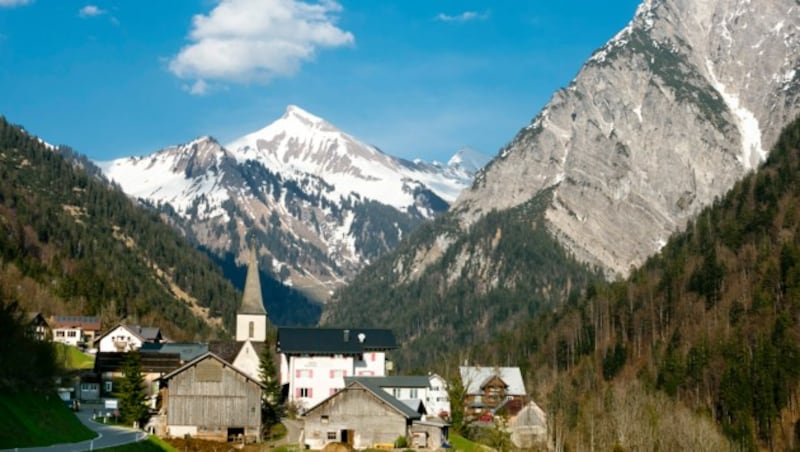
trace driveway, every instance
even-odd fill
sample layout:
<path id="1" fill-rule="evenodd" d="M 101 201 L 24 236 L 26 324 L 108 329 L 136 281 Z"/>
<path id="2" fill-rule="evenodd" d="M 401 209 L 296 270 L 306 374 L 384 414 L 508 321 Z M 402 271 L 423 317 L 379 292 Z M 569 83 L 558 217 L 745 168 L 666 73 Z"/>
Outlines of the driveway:
<path id="1" fill-rule="evenodd" d="M 76 413 L 79 420 L 91 430 L 96 432 L 98 436 L 92 440 L 75 443 L 58 444 L 50 446 L 13 449 L 7 449 L 1 452 L 12 451 L 19 451 L 32 452 L 36 451 L 59 452 L 74 452 L 87 451 L 126 444 L 141 440 L 146 438 L 147 434 L 139 430 L 126 427 L 114 426 L 103 424 L 95 421 L 91 419 L 94 407 L 99 410 L 100 406 L 83 405 L 82 410 Z"/>

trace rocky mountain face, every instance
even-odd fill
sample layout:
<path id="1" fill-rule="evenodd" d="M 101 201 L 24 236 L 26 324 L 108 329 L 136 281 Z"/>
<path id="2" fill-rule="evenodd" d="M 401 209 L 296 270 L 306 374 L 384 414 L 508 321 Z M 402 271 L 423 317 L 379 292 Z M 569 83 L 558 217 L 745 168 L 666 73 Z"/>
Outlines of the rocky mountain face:
<path id="1" fill-rule="evenodd" d="M 700 210 L 763 161 L 782 127 L 800 112 L 800 4 L 794 0 L 774 0 L 758 2 L 747 0 L 646 0 L 627 27 L 591 57 L 568 87 L 557 92 L 529 126 L 523 129 L 478 178 L 473 189 L 464 192 L 454 207 L 465 229 L 492 209 L 507 209 L 523 203 L 551 186 L 555 194 L 546 212 L 547 228 L 580 259 L 601 266 L 611 275 L 624 275 L 661 247 L 669 236 Z"/>
<path id="2" fill-rule="evenodd" d="M 326 301 L 332 290 L 343 283 L 366 263 L 393 247 L 421 223 L 445 211 L 463 188 L 471 183 L 480 154 L 469 152 L 470 158 L 456 159 L 456 163 L 469 162 L 465 165 L 412 162 L 392 157 L 342 132 L 329 123 L 295 106 L 289 106 L 282 117 L 266 127 L 223 146 L 211 137 L 202 137 L 185 144 L 164 149 L 148 156 L 127 158 L 100 164 L 108 178 L 120 184 L 125 192 L 170 213 L 186 234 L 215 254 L 244 256 L 248 234 L 261 244 L 262 263 L 284 282 L 321 301 Z"/>
<path id="3" fill-rule="evenodd" d="M 412 366 L 427 346 L 443 352 L 455 338 L 459 343 L 485 340 L 496 329 L 511 329 L 518 314 L 532 315 L 551 303 L 566 300 L 589 277 L 564 271 L 547 274 L 546 262 L 558 253 L 548 247 L 555 246 L 610 278 L 623 276 L 665 245 L 668 238 L 747 173 L 758 168 L 783 127 L 800 112 L 800 4 L 795 0 L 647 0 L 641 4 L 631 22 L 588 60 L 568 87 L 555 93 L 543 110 L 478 174 L 472 187 L 461 194 L 443 220 L 413 236 L 406 245 L 365 271 L 325 309 L 323 323 L 344 324 L 355 318 L 393 326 L 409 348 L 408 361 Z M 360 315 L 359 306 L 367 296 L 383 309 L 373 321 Z M 454 317 L 486 327 L 456 328 Z M 552 246 L 541 234 L 543 229 L 558 242 Z M 396 323 L 397 319 L 423 319 L 412 323 Z M 555 265 L 571 266 L 561 256 Z M 429 338 L 441 337 L 434 345 Z"/>

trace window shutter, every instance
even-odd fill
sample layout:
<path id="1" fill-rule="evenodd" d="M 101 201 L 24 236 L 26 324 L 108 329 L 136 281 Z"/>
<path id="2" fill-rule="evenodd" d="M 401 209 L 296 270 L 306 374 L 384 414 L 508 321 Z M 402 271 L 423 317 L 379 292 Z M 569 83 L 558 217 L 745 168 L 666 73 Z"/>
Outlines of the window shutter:
<path id="1" fill-rule="evenodd" d="M 308 388 L 308 397 L 311 398 L 313 397 L 313 388 Z"/>
<path id="2" fill-rule="evenodd" d="M 295 398 L 298 399 L 301 397 L 301 392 L 300 388 L 295 388 Z"/>
<path id="3" fill-rule="evenodd" d="M 295 372 L 295 376 L 296 378 L 300 378 L 301 376 L 301 372 L 300 370 L 296 370 Z"/>

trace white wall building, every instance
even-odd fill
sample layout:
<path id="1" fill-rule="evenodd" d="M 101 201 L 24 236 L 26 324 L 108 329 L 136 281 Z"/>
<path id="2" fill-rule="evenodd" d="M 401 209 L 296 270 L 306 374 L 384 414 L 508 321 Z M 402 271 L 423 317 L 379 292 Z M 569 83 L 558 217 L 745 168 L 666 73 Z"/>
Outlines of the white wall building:
<path id="1" fill-rule="evenodd" d="M 158 327 L 144 327 L 132 325 L 119 324 L 96 339 L 95 343 L 99 352 L 126 352 L 139 349 L 146 342 L 159 343 L 164 340 Z"/>
<path id="2" fill-rule="evenodd" d="M 281 383 L 289 386 L 289 401 L 298 404 L 301 410 L 305 410 L 317 404 L 345 387 L 345 377 L 360 376 L 384 376 L 389 364 L 386 359 L 386 352 L 397 347 L 394 336 L 390 330 L 378 329 L 295 328 L 278 328 L 278 348 L 281 358 Z"/>
<path id="3" fill-rule="evenodd" d="M 444 417 L 449 417 L 451 408 L 447 388 L 447 383 L 445 379 L 437 374 L 429 374 L 429 389 L 426 396 L 425 405 L 429 415 Z"/>

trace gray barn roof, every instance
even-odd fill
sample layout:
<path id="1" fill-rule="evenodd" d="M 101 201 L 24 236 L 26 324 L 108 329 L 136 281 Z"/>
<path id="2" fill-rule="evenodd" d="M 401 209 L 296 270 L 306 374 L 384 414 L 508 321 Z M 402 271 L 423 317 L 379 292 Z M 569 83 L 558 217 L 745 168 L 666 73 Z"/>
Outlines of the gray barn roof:
<path id="1" fill-rule="evenodd" d="M 352 381 L 358 381 L 382 388 L 428 388 L 430 384 L 428 376 L 389 376 L 379 377 L 357 376 L 355 377 L 345 377 L 345 385 Z"/>
<path id="2" fill-rule="evenodd" d="M 179 354 L 181 362 L 186 362 L 192 360 L 210 350 L 208 344 L 198 343 L 153 343 L 145 342 L 140 349 L 142 351 L 149 351 L 161 353 Z"/>
<path id="3" fill-rule="evenodd" d="M 391 330 L 385 329 L 304 328 L 298 327 L 278 328 L 278 351 L 285 354 L 355 354 L 372 351 L 383 351 L 397 349 L 397 343 Z"/>

